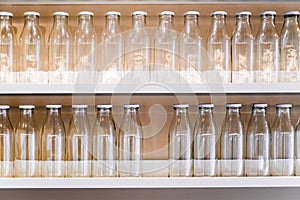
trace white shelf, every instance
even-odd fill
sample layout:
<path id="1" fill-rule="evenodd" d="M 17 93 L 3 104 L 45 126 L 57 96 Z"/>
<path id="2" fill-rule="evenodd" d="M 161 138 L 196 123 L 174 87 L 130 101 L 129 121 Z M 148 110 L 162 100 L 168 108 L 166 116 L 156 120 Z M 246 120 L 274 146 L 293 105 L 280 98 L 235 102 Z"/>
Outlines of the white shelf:
<path id="1" fill-rule="evenodd" d="M 257 94 L 295 93 L 293 94 L 300 93 L 300 83 L 275 83 L 271 84 L 265 83 L 250 83 L 252 84 L 245 83 L 237 84 L 239 83 L 219 84 L 215 83 L 209 84 L 175 84 L 153 83 L 146 83 L 144 84 L 70 84 L 0 84 L 0 94 L 252 94 L 250 93 Z"/>
<path id="2" fill-rule="evenodd" d="M 134 189 L 141 188 L 281 188 L 296 188 L 300 187 L 300 177 L 216 177 L 212 178 L 0 178 L 0 189 L 27 189 L 31 188 L 35 189 L 46 188 L 120 188 Z"/>

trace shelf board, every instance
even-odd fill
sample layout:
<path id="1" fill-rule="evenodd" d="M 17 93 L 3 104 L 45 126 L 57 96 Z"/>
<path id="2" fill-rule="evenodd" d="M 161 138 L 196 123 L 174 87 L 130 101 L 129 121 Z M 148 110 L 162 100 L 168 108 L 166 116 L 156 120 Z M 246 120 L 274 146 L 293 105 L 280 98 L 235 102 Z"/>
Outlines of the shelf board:
<path id="1" fill-rule="evenodd" d="M 296 188 L 300 187 L 300 177 L 215 177 L 211 178 L 0 178 L 0 189 L 27 189 L 31 188 L 35 189 L 44 188 L 58 188 L 62 189 L 71 188 L 125 188 L 129 189 L 131 188 L 135 189 L 140 188 L 288 188 Z"/>
<path id="2" fill-rule="evenodd" d="M 271 84 L 265 83 L 254 83 L 250 84 L 246 83 L 237 84 L 239 83 L 219 84 L 215 83 L 209 84 L 174 84 L 152 83 L 147 83 L 143 84 L 70 84 L 0 84 L 0 95 L 29 94 L 103 94 L 277 94 L 300 93 L 300 83 L 275 83 Z"/>

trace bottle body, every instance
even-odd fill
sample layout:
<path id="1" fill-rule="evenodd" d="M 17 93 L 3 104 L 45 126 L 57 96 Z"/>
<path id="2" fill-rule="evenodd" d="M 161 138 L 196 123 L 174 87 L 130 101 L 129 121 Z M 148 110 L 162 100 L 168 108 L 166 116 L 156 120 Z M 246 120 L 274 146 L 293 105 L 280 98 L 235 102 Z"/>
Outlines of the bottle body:
<path id="1" fill-rule="evenodd" d="M 114 123 L 111 112 L 111 105 L 98 105 L 97 108 L 98 109 L 96 122 L 94 126 L 93 133 L 93 166 L 92 177 L 115 177 L 117 174 L 116 168 L 117 150 L 117 139 L 115 123 Z"/>
<path id="2" fill-rule="evenodd" d="M 169 177 L 188 177 L 193 175 L 193 136 L 191 128 L 189 123 L 189 119 L 187 110 L 189 105 L 183 104 L 178 105 L 173 106 L 175 110 L 175 115 L 171 124 L 169 134 Z"/>
<path id="3" fill-rule="evenodd" d="M 67 139 L 67 177 L 90 177 L 91 175 L 92 145 L 92 139 L 90 126 L 89 121 L 87 115 L 87 105 L 73 105 L 73 115 L 69 127 Z"/>
<path id="4" fill-rule="evenodd" d="M 212 110 L 214 105 L 210 104 L 200 104 L 199 107 L 199 117 L 195 124 L 194 133 L 194 176 L 217 176 L 217 143 L 216 126 L 214 121 L 213 112 Z"/>
<path id="5" fill-rule="evenodd" d="M 243 176 L 243 125 L 240 119 L 240 110 L 241 104 L 226 104 L 227 109 L 226 114 L 222 127 L 221 136 L 221 141 L 220 143 L 221 149 L 220 172 L 220 176 Z"/>
<path id="6" fill-rule="evenodd" d="M 15 134 L 15 177 L 40 177 L 40 163 L 39 165 L 40 157 L 40 134 L 37 127 L 33 117 L 33 112 L 34 106 L 28 105 L 19 105 L 20 111 L 20 119 L 16 128 Z"/>

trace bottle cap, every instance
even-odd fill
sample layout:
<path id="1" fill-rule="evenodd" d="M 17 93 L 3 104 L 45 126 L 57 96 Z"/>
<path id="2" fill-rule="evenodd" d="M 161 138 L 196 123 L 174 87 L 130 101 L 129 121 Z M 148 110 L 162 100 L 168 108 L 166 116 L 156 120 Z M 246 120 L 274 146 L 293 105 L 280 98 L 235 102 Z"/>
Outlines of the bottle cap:
<path id="1" fill-rule="evenodd" d="M 257 108 L 266 108 L 269 106 L 267 104 L 261 103 L 256 103 L 252 104 L 252 107 Z"/>
<path id="2" fill-rule="evenodd" d="M 216 11 L 214 12 L 213 13 L 212 11 L 211 16 L 218 15 L 223 15 L 227 16 L 227 12 L 225 11 Z"/>
<path id="3" fill-rule="evenodd" d="M 174 12 L 170 11 L 163 11 L 159 13 L 158 16 L 165 15 L 169 15 L 174 16 L 175 15 Z"/>
<path id="4" fill-rule="evenodd" d="M 184 13 L 184 16 L 189 15 L 195 15 L 200 16 L 200 12 L 196 11 L 188 11 Z"/>
<path id="5" fill-rule="evenodd" d="M 276 14 L 276 11 L 263 11 L 265 12 L 261 12 L 260 15 L 261 16 L 276 16 L 277 12 Z"/>
<path id="6" fill-rule="evenodd" d="M 106 104 L 102 105 L 97 105 L 97 108 L 102 109 L 100 108 L 107 109 L 112 108 L 112 105 Z"/>
<path id="7" fill-rule="evenodd" d="M 31 11 L 26 11 L 28 12 L 24 12 L 24 16 L 40 16 L 40 13 L 39 12 Z"/>
<path id="8" fill-rule="evenodd" d="M 240 16 L 245 15 L 250 16 L 253 14 L 249 11 L 243 11 L 236 13 L 236 16 Z"/>
<path id="9" fill-rule="evenodd" d="M 229 108 L 240 108 L 243 106 L 240 104 L 226 104 L 226 107 Z"/>
<path id="10" fill-rule="evenodd" d="M 214 104 L 199 104 L 198 107 L 201 108 L 214 108 Z"/>
<path id="11" fill-rule="evenodd" d="M 46 108 L 49 109 L 58 109 L 62 108 L 62 105 L 46 105 Z"/>
<path id="12" fill-rule="evenodd" d="M 94 16 L 94 13 L 89 11 L 80 11 L 77 15 L 77 16 L 86 15 Z"/>
<path id="13" fill-rule="evenodd" d="M 139 105 L 137 104 L 124 104 L 123 107 L 126 108 L 139 108 Z"/>
<path id="14" fill-rule="evenodd" d="M 13 14 L 10 12 L 0 12 L 0 16 L 8 16 L 13 17 Z"/>
<path id="15" fill-rule="evenodd" d="M 173 108 L 189 108 L 189 104 L 175 104 L 174 103 Z"/>
<path id="16" fill-rule="evenodd" d="M 30 110 L 35 109 L 35 106 L 33 105 L 21 105 L 20 104 L 19 109 L 29 109 Z"/>
<path id="17" fill-rule="evenodd" d="M 147 16 L 147 12 L 143 11 L 135 11 L 131 13 L 131 16 L 138 15 L 142 15 Z"/>
<path id="18" fill-rule="evenodd" d="M 292 16 L 299 16 L 300 14 L 300 12 L 298 11 L 286 11 L 288 12 L 284 12 L 283 16 L 285 17 Z"/>
<path id="19" fill-rule="evenodd" d="M 276 108 L 292 108 L 292 104 L 276 104 Z"/>
<path id="20" fill-rule="evenodd" d="M 5 105 L 0 105 L 0 109 L 3 110 L 8 110 L 10 107 L 11 106 Z"/>
<path id="21" fill-rule="evenodd" d="M 58 11 L 60 12 L 55 12 L 54 11 L 53 16 L 69 16 L 69 13 L 68 12 L 64 12 Z"/>
<path id="22" fill-rule="evenodd" d="M 72 105 L 72 108 L 75 109 L 87 109 L 88 107 L 88 105 L 84 104 L 81 105 L 81 104 L 77 105 Z"/>
<path id="23" fill-rule="evenodd" d="M 105 13 L 104 16 L 113 15 L 121 16 L 121 13 L 117 11 L 109 11 Z"/>

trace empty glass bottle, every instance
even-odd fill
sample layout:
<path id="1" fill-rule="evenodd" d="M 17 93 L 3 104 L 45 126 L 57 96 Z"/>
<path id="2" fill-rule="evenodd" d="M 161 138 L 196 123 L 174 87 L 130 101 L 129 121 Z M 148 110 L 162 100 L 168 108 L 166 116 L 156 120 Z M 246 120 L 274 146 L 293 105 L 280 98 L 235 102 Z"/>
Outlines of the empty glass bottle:
<path id="1" fill-rule="evenodd" d="M 65 168 L 66 152 L 66 134 L 64 124 L 61 115 L 61 105 L 46 105 L 47 114 L 46 115 L 46 119 L 42 129 L 42 165 L 41 163 L 42 171 L 42 177 L 64 177 L 66 172 Z"/>
<path id="2" fill-rule="evenodd" d="M 217 174 L 217 129 L 214 121 L 213 110 L 214 104 L 201 104 L 197 107 L 199 107 L 199 117 L 196 122 L 194 130 L 194 139 L 195 137 L 194 144 L 194 176 L 216 176 Z"/>
<path id="3" fill-rule="evenodd" d="M 293 125 L 291 121 L 290 111 L 293 105 L 290 104 L 276 104 L 276 116 L 272 127 L 271 140 L 272 141 L 271 146 L 271 155 L 270 168 L 270 172 L 272 176 L 290 176 L 294 175 L 294 129 Z"/>
<path id="4" fill-rule="evenodd" d="M 69 14 L 66 12 L 54 12 L 53 15 L 54 20 L 52 29 L 49 36 L 48 43 L 48 53 L 49 65 L 48 69 L 49 83 L 71 83 L 73 78 L 71 73 L 72 69 L 72 48 L 71 50 L 72 42 L 72 37 L 68 27 L 68 18 Z"/>
<path id="5" fill-rule="evenodd" d="M 248 126 L 246 138 L 246 149 L 245 172 L 245 176 L 268 176 L 269 174 L 270 144 L 270 132 L 269 125 L 266 119 L 266 112 L 267 104 L 252 104 L 252 112 L 251 117 L 249 121 Z"/>
<path id="6" fill-rule="evenodd" d="M 78 28 L 74 36 L 74 82 L 93 82 L 95 77 L 94 77 L 96 69 L 96 59 L 97 35 L 95 30 L 93 26 L 93 19 L 94 13 L 87 11 L 82 11 L 78 13 Z"/>
<path id="7" fill-rule="evenodd" d="M 119 152 L 118 157 L 119 155 L 119 159 L 118 172 L 120 177 L 142 177 L 142 139 L 143 135 L 142 128 L 138 112 L 139 105 L 124 105 L 124 113 L 118 136 Z"/>
<path id="8" fill-rule="evenodd" d="M 228 83 L 231 82 L 231 40 L 228 34 L 226 24 L 226 20 L 227 12 L 223 11 L 216 11 L 211 14 L 212 21 L 207 41 L 207 55 L 208 53 L 207 62 L 207 67 L 206 71 L 210 73 L 218 72 L 218 73 L 222 82 Z"/>
<path id="9" fill-rule="evenodd" d="M 232 83 L 248 83 L 254 81 L 253 77 L 254 63 L 254 41 L 255 39 L 253 35 L 251 26 L 250 22 L 251 12 L 245 11 L 236 14 L 236 26 L 232 38 Z"/>
<path id="10" fill-rule="evenodd" d="M 91 171 L 92 149 L 92 135 L 90 125 L 87 114 L 87 110 L 88 106 L 86 105 L 72 105 L 73 113 L 72 119 L 71 119 L 68 132 L 67 139 L 67 177 L 91 177 Z"/>
<path id="11" fill-rule="evenodd" d="M 261 18 L 261 26 L 257 34 L 255 42 L 256 44 L 256 53 L 255 82 L 278 82 L 279 58 L 279 37 L 276 30 L 275 24 L 275 20 L 276 12 L 274 11 L 265 11 L 260 14 Z"/>
<path id="12" fill-rule="evenodd" d="M 101 37 L 101 44 L 100 48 L 101 53 L 100 70 L 100 82 L 105 83 L 119 83 L 122 78 L 123 67 L 124 61 L 124 39 L 121 33 L 120 24 L 120 16 L 121 16 L 120 12 L 113 11 L 105 12 L 106 23 L 103 31 Z"/>
<path id="13" fill-rule="evenodd" d="M 280 37 L 280 53 L 281 57 L 280 60 L 281 62 L 279 76 L 279 81 L 282 82 L 295 82 L 298 80 L 299 68 L 299 54 L 300 48 L 299 50 L 300 42 L 300 34 L 299 21 L 298 23 L 300 12 L 298 11 L 289 11 L 284 13 L 284 22 Z"/>
<path id="14" fill-rule="evenodd" d="M 203 50 L 201 33 L 200 31 L 198 19 L 200 14 L 198 11 L 189 11 L 184 14 L 184 27 L 181 33 L 179 40 L 179 53 L 180 57 L 179 61 L 180 81 L 183 82 L 201 82 L 202 80 L 201 74 L 204 69 L 204 64 L 203 55 L 202 48 Z"/>
<path id="15" fill-rule="evenodd" d="M 12 125 L 9 116 L 9 109 L 10 107 L 6 105 L 0 105 L 0 157 L 0 177 L 13 177 L 14 175 L 14 133 Z"/>
<path id="16" fill-rule="evenodd" d="M 23 83 L 46 83 L 49 81 L 46 81 L 48 77 L 43 75 L 46 73 L 46 66 L 45 59 L 44 55 L 46 46 L 45 45 L 44 36 L 39 25 L 39 18 L 40 14 L 37 12 L 24 12 L 24 26 L 20 36 L 19 42 L 20 54 L 20 66 L 19 73 L 18 82 Z"/>
<path id="17" fill-rule="evenodd" d="M 173 21 L 174 13 L 170 11 L 164 11 L 159 14 L 159 26 L 154 36 L 154 53 L 153 80 L 159 82 L 178 82 L 178 77 L 177 73 L 178 69 L 177 63 L 178 45 L 178 40 L 177 33 L 175 30 Z"/>
<path id="18" fill-rule="evenodd" d="M 193 135 L 188 114 L 188 110 L 189 106 L 188 104 L 179 104 L 177 105 L 173 105 L 175 112 L 169 131 L 169 177 L 188 177 L 193 175 Z"/>
<path id="19" fill-rule="evenodd" d="M 226 104 L 226 114 L 225 118 L 223 122 L 221 134 L 221 149 L 220 172 L 220 176 L 243 176 L 243 125 L 240 118 L 240 112 L 241 104 Z"/>
<path id="20" fill-rule="evenodd" d="M 115 123 L 114 122 L 111 111 L 112 105 L 97 105 L 97 119 L 94 126 L 93 131 L 93 167 L 92 176 L 95 177 L 105 176 L 106 177 L 112 177 L 116 176 L 116 169 L 117 147 L 117 139 Z"/>
<path id="21" fill-rule="evenodd" d="M 39 164 L 41 152 L 40 151 L 40 133 L 38 129 L 37 125 L 34 119 L 34 110 L 35 106 L 31 105 L 19 105 L 20 113 L 20 117 L 15 133 L 15 177 L 40 177 L 40 168 Z"/>
<path id="22" fill-rule="evenodd" d="M 136 11 L 131 14 L 132 18 L 132 28 L 128 31 L 128 36 L 125 43 L 126 52 L 126 63 L 125 68 L 126 66 L 125 72 L 127 72 L 126 77 L 126 82 L 145 82 L 149 81 L 150 75 L 150 36 L 146 28 L 146 19 L 147 13 L 143 11 Z"/>
<path id="23" fill-rule="evenodd" d="M 13 14 L 9 12 L 0 12 L 0 83 L 14 83 L 15 81 L 15 73 L 17 70 L 17 66 L 16 59 L 17 61 L 16 51 L 17 47 L 16 42 L 15 32 L 12 25 L 12 20 Z"/>

